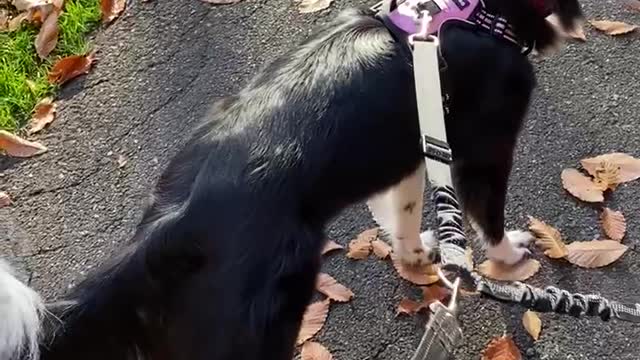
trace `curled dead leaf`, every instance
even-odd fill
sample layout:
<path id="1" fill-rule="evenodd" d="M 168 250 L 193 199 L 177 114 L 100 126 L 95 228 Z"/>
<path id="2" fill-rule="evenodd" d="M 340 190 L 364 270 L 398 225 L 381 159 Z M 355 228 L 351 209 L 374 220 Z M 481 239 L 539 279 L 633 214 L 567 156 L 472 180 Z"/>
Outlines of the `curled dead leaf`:
<path id="1" fill-rule="evenodd" d="M 524 314 L 522 319 L 523 325 L 526 330 L 536 342 L 539 339 L 542 327 L 542 323 L 540 318 L 537 313 L 527 310 Z"/>
<path id="2" fill-rule="evenodd" d="M 106 24 L 110 23 L 120 15 L 124 11 L 126 4 L 126 0 L 101 0 L 100 5 L 102 17 L 102 22 Z"/>
<path id="3" fill-rule="evenodd" d="M 350 300 L 354 295 L 352 291 L 343 285 L 337 282 L 334 278 L 329 275 L 325 273 L 319 273 L 316 282 L 316 289 L 325 295 L 330 299 L 339 302 L 346 302 Z"/>
<path id="4" fill-rule="evenodd" d="M 57 44 L 58 38 L 58 23 L 59 11 L 52 11 L 52 13 L 47 16 L 43 23 L 37 36 L 35 40 L 35 46 L 36 52 L 41 59 L 45 59 L 53 50 Z"/>
<path id="5" fill-rule="evenodd" d="M 405 264 L 392 253 L 391 256 L 395 269 L 402 278 L 415 284 L 424 286 L 433 284 L 439 281 L 436 265 L 430 264 L 413 266 Z"/>
<path id="6" fill-rule="evenodd" d="M 598 188 L 603 191 L 610 190 L 615 190 L 620 182 L 620 168 L 614 164 L 608 161 L 604 161 L 595 169 L 594 181 Z"/>
<path id="7" fill-rule="evenodd" d="M 626 230 L 626 221 L 622 212 L 618 211 L 614 211 L 608 208 L 604 208 L 601 217 L 601 224 L 604 231 L 607 236 L 612 240 L 621 241 L 624 237 Z"/>
<path id="8" fill-rule="evenodd" d="M 315 342 L 305 342 L 302 347 L 301 352 L 301 360 L 332 360 L 332 355 L 324 346 L 319 343 Z"/>
<path id="9" fill-rule="evenodd" d="M 59 60 L 53 66 L 48 75 L 48 81 L 51 83 L 63 84 L 72 79 L 83 74 L 88 73 L 95 59 L 94 56 L 94 52 L 91 52 L 86 55 L 72 55 Z"/>
<path id="10" fill-rule="evenodd" d="M 339 244 L 334 241 L 330 240 L 328 240 L 323 249 L 321 253 L 323 255 L 324 255 L 332 251 L 341 249 L 345 248 L 343 246 Z"/>
<path id="11" fill-rule="evenodd" d="M 40 131 L 46 126 L 52 122 L 55 118 L 56 109 L 56 105 L 51 98 L 44 98 L 37 104 L 34 110 L 34 113 L 29 123 L 28 133 L 32 134 L 36 133 Z"/>
<path id="12" fill-rule="evenodd" d="M 618 260 L 626 251 L 628 247 L 614 240 L 594 240 L 592 241 L 577 241 L 567 245 L 568 253 L 566 259 L 571 263 L 586 268 L 596 268 L 606 266 Z"/>
<path id="13" fill-rule="evenodd" d="M 555 228 L 529 215 L 529 229 L 536 237 L 535 243 L 544 251 L 544 254 L 550 258 L 556 259 L 565 257 L 568 253 L 566 246 L 562 239 L 560 232 Z"/>
<path id="14" fill-rule="evenodd" d="M 553 26 L 557 33 L 566 38 L 570 38 L 582 41 L 586 41 L 586 36 L 583 25 L 582 21 L 575 23 L 573 29 L 566 29 L 562 26 L 558 16 L 555 14 L 551 14 L 545 19 Z"/>
<path id="15" fill-rule="evenodd" d="M 618 21 L 600 20 L 591 20 L 590 22 L 593 27 L 598 30 L 608 35 L 615 36 L 620 35 L 627 34 L 636 30 L 637 26 Z"/>
<path id="16" fill-rule="evenodd" d="M 298 335 L 296 343 L 299 345 L 305 342 L 314 336 L 323 326 L 326 320 L 328 314 L 330 303 L 329 298 L 324 300 L 315 302 L 309 305 L 305 311 L 300 329 Z"/>
<path id="17" fill-rule="evenodd" d="M 378 258 L 382 259 L 386 259 L 391 254 L 392 250 L 391 246 L 381 240 L 377 239 L 371 242 L 373 252 Z"/>
<path id="18" fill-rule="evenodd" d="M 521 360 L 522 356 L 517 346 L 513 341 L 511 337 L 507 336 L 504 336 L 492 339 L 491 341 L 483 351 L 482 354 L 482 360 Z"/>
<path id="19" fill-rule="evenodd" d="M 358 235 L 356 239 L 352 240 L 349 244 L 349 248 L 348 252 L 346 256 L 352 259 L 366 259 L 371 251 L 372 247 L 371 242 L 377 239 L 378 233 L 378 228 L 373 228 L 364 231 Z"/>
<path id="20" fill-rule="evenodd" d="M 536 274 L 540 268 L 540 262 L 534 259 L 526 259 L 512 266 L 491 260 L 486 260 L 478 266 L 478 271 L 484 275 L 492 279 L 502 281 L 524 281 Z"/>
<path id="21" fill-rule="evenodd" d="M 574 196 L 583 201 L 588 202 L 600 202 L 604 201 L 603 191 L 589 178 L 577 170 L 569 168 L 562 171 L 561 176 L 563 187 Z"/>
<path id="22" fill-rule="evenodd" d="M 2 208 L 10 205 L 13 203 L 9 194 L 3 191 L 0 191 L 0 208 Z"/>
<path id="23" fill-rule="evenodd" d="M 23 158 L 35 156 L 43 153 L 47 151 L 47 148 L 43 145 L 37 142 L 28 141 L 6 131 L 0 129 L 0 150 L 4 151 L 7 155 L 15 157 L 23 157 Z"/>
<path id="24" fill-rule="evenodd" d="M 300 13 L 310 13 L 315 12 L 326 9 L 330 6 L 333 0 L 301 0 L 298 8 Z"/>
<path id="25" fill-rule="evenodd" d="M 473 252 L 472 248 L 468 246 L 465 250 L 465 254 L 466 260 L 468 267 L 468 269 L 474 269 L 475 267 L 473 256 Z"/>
<path id="26" fill-rule="evenodd" d="M 640 160 L 626 153 L 610 153 L 591 158 L 587 158 L 580 161 L 581 164 L 588 173 L 596 178 L 598 169 L 605 162 L 613 165 L 619 169 L 618 179 L 620 183 L 626 183 L 640 178 Z"/>

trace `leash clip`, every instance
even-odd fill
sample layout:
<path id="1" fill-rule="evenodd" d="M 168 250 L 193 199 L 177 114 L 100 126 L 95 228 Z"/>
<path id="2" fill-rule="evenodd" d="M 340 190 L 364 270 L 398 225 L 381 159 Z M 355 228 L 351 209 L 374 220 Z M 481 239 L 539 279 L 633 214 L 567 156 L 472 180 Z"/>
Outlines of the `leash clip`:
<path id="1" fill-rule="evenodd" d="M 418 11 L 416 8 L 416 12 L 418 13 L 417 18 L 420 22 L 419 30 L 416 34 L 409 35 L 408 40 L 409 44 L 414 45 L 415 41 L 432 42 L 435 46 L 439 46 L 439 41 L 437 37 L 432 35 L 428 35 L 428 29 L 431 22 L 432 18 L 428 10 L 422 10 Z"/>

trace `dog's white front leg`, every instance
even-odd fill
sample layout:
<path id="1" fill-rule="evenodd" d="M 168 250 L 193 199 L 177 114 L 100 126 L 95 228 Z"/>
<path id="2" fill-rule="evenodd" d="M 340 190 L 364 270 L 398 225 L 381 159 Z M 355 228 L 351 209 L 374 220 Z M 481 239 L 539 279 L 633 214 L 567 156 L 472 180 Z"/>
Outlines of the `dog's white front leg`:
<path id="1" fill-rule="evenodd" d="M 403 262 L 413 265 L 431 263 L 432 249 L 425 246 L 421 240 L 420 234 L 423 204 L 423 198 L 425 183 L 425 166 L 422 162 L 416 171 L 396 185 L 382 193 L 376 195 L 369 200 L 367 204 L 375 220 L 386 235 L 391 238 L 394 252 Z"/>

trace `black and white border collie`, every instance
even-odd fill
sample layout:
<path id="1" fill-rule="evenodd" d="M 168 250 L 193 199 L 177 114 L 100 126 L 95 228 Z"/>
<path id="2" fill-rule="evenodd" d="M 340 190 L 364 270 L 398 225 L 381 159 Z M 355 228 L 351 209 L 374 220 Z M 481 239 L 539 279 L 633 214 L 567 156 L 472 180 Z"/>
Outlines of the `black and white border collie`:
<path id="1" fill-rule="evenodd" d="M 219 102 L 161 176 L 133 238 L 116 256 L 70 291 L 61 301 L 46 305 L 36 293 L 17 280 L 6 262 L 0 262 L 0 360 L 291 360 L 302 315 L 311 298 L 325 240 L 325 225 L 347 206 L 380 196 L 422 170 L 412 63 L 408 53 L 371 10 L 346 10 L 312 36 L 265 67 L 238 93 Z M 504 230 L 504 202 L 514 149 L 535 83 L 534 70 L 520 47 L 477 28 L 451 26 L 440 34 L 443 67 L 442 82 L 450 97 L 446 132 L 453 152 L 455 184 L 466 213 L 480 231 L 491 257 L 510 263 L 518 261 L 526 251 L 514 245 L 521 234 L 512 239 Z M 520 40 L 533 45 L 540 53 L 553 46 L 558 38 L 541 8 L 554 12 L 568 30 L 582 20 L 577 0 L 484 0 L 488 11 L 506 17 Z M 404 261 L 413 264 L 429 260 L 431 250 L 422 245 L 418 228 L 405 232 L 407 225 L 402 223 L 390 232 L 395 250 Z M 395 211 L 399 214 L 411 204 L 400 203 Z"/>

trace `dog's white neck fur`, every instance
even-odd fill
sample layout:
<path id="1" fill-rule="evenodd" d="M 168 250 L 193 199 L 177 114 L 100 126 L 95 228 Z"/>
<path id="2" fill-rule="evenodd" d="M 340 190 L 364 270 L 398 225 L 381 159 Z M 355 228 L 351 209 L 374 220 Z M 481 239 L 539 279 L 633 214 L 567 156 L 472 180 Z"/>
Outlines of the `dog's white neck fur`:
<path id="1" fill-rule="evenodd" d="M 41 327 L 40 323 L 42 316 L 45 312 L 45 305 L 38 294 L 17 279 L 8 263 L 0 258 L 0 360 L 37 360 L 39 356 L 39 338 Z"/>

